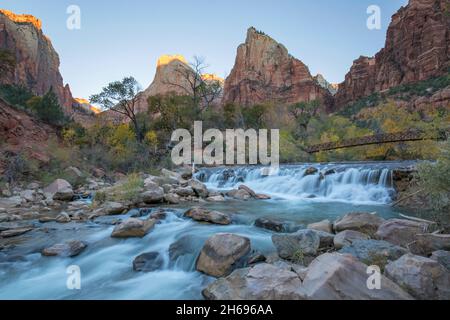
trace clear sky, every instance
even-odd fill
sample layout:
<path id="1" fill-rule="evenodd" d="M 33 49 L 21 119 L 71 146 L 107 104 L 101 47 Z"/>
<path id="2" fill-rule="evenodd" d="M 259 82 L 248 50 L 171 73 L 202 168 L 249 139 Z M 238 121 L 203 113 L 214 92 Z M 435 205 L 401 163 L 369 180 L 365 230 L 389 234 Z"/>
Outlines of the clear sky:
<path id="1" fill-rule="evenodd" d="M 387 28 L 393 14 L 402 6 L 407 4 L 407 0 L 207 0 L 184 1 L 180 0 L 161 1 L 142 0 L 1 0 L 0 7 L 19 13 L 33 14 L 43 21 L 43 30 L 52 40 L 54 46 L 60 56 L 62 74 L 65 82 L 70 84 L 74 96 L 87 98 L 92 94 L 99 92 L 104 85 L 129 75 L 135 76 L 145 89 L 154 78 L 157 58 L 163 54 L 182 54 L 188 59 L 195 55 L 204 57 L 210 66 L 209 71 L 225 77 L 233 67 L 237 46 L 245 40 L 247 27 L 253 26 L 269 35 L 286 46 L 292 55 L 306 63 L 313 74 L 322 73 L 328 81 L 335 83 L 342 81 L 353 60 L 362 55 L 373 55 L 384 46 Z M 69 5 L 78 5 L 81 10 L 81 30 L 69 30 L 66 26 L 66 21 L 69 16 L 66 12 Z M 365 24 L 368 18 L 367 9 L 370 5 L 378 5 L 381 9 L 381 30 L 369 30 Z"/>

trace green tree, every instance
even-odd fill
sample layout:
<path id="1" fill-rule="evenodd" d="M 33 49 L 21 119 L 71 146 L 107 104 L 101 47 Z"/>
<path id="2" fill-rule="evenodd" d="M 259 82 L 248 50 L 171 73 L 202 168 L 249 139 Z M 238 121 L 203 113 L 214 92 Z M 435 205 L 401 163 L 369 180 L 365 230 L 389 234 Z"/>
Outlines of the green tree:
<path id="1" fill-rule="evenodd" d="M 58 98 L 54 92 L 52 87 L 44 96 L 40 97 L 34 97 L 27 102 L 28 107 L 32 109 L 40 119 L 50 124 L 55 125 L 63 125 L 66 120 L 65 116 L 59 103 Z"/>
<path id="2" fill-rule="evenodd" d="M 311 120 L 318 115 L 320 108 L 321 104 L 318 100 L 314 100 L 309 102 L 302 102 L 294 104 L 288 107 L 288 110 L 291 116 L 295 119 L 297 126 L 297 131 L 294 135 L 298 138 L 303 137 L 306 133 L 308 129 L 308 126 Z"/>
<path id="3" fill-rule="evenodd" d="M 140 125 L 137 116 L 138 110 L 136 109 L 139 98 L 139 92 L 141 91 L 141 87 L 135 78 L 131 77 L 127 77 L 120 81 L 116 81 L 103 88 L 101 93 L 90 96 L 90 103 L 101 105 L 104 109 L 112 111 L 128 118 L 132 123 L 136 138 L 139 142 L 143 141 L 145 134 Z"/>

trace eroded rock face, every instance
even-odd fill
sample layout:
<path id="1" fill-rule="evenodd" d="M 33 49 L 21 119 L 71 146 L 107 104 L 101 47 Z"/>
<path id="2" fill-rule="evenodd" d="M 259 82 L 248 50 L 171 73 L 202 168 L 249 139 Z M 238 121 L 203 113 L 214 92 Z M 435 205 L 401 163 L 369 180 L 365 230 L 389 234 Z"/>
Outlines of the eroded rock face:
<path id="1" fill-rule="evenodd" d="M 320 99 L 327 102 L 331 96 L 328 90 L 319 85 L 310 73 L 307 66 L 299 60 L 291 56 L 285 47 L 268 36 L 259 32 L 255 28 L 250 28 L 247 33 L 246 41 L 238 47 L 236 61 L 231 73 L 225 81 L 223 103 L 233 103 L 246 106 L 267 102 L 275 102 L 283 104 L 289 104 Z"/>
<path id="2" fill-rule="evenodd" d="M 302 289 L 307 299 L 316 300 L 404 300 L 412 299 L 412 297 L 389 279 L 383 276 L 381 280 L 382 285 L 380 290 L 370 290 L 367 285 L 367 266 L 350 255 L 345 255 L 337 253 L 327 253 L 320 256 L 313 261 L 308 268 L 306 276 L 303 282 Z"/>
<path id="3" fill-rule="evenodd" d="M 0 12 L 0 49 L 5 49 L 14 54 L 16 59 L 16 66 L 14 72 L 6 76 L 2 82 L 10 84 L 22 84 L 38 95 L 44 95 L 52 87 L 59 99 L 60 103 L 64 106 L 66 111 L 71 111 L 73 100 L 69 85 L 64 86 L 62 77 L 59 71 L 59 67 L 60 63 L 58 55 L 53 47 L 49 38 L 45 36 L 41 28 L 42 26 L 41 21 L 30 15 L 17 15 L 9 11 L 1 9 Z"/>
<path id="4" fill-rule="evenodd" d="M 433 300 L 438 299 L 446 300 L 450 299 L 450 273 L 444 267 L 434 260 L 411 254 L 406 254 L 399 259 L 387 265 L 385 270 L 385 274 L 399 285 L 407 290 L 410 294 L 419 299 Z"/>
<path id="5" fill-rule="evenodd" d="M 250 253 L 250 240 L 247 238 L 232 234 L 216 234 L 207 240 L 203 248 L 197 261 L 196 268 L 199 271 L 215 277 L 223 277 L 228 275 L 243 262 L 243 258 Z"/>
<path id="6" fill-rule="evenodd" d="M 203 290 L 202 295 L 209 300 L 302 300 L 304 297 L 301 290 L 301 281 L 298 275 L 294 272 L 269 264 L 263 263 L 250 268 L 236 270 L 232 274 L 225 278 L 220 278 Z"/>
<path id="7" fill-rule="evenodd" d="M 400 85 L 416 82 L 445 74 L 450 66 L 450 17 L 448 13 L 448 0 L 410 0 L 408 5 L 400 9 L 393 17 L 387 33 L 385 47 L 372 58 L 362 57 L 354 61 L 349 73 L 345 76 L 345 81 L 339 85 L 339 89 L 336 98 L 336 105 L 340 107 L 376 92 L 382 91 Z"/>

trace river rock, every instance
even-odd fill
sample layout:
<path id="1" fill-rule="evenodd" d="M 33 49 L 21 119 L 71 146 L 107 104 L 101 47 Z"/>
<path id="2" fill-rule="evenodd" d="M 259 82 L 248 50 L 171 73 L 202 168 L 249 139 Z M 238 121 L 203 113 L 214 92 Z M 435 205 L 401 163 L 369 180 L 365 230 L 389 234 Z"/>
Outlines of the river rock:
<path id="1" fill-rule="evenodd" d="M 68 241 L 64 243 L 60 244 L 57 244 L 50 247 L 42 250 L 42 255 L 50 257 L 51 256 L 69 257 L 73 257 L 79 255 L 87 246 L 85 243 L 80 241 L 75 240 L 73 241 Z"/>
<path id="2" fill-rule="evenodd" d="M 167 193 L 169 194 L 164 195 L 164 201 L 170 204 L 174 204 L 175 205 L 180 203 L 180 198 L 177 194 L 171 193 Z"/>
<path id="3" fill-rule="evenodd" d="M 181 197 L 191 197 L 196 195 L 195 192 L 192 187 L 188 186 L 186 187 L 181 187 L 174 190 L 175 193 Z"/>
<path id="4" fill-rule="evenodd" d="M 433 252 L 430 258 L 431 259 L 436 261 L 442 265 L 449 270 L 450 270 L 450 251 L 438 250 L 440 251 L 437 251 Z"/>
<path id="5" fill-rule="evenodd" d="M 216 211 L 211 211 L 198 207 L 194 207 L 185 212 L 183 216 L 188 217 L 196 221 L 212 223 L 213 224 L 228 225 L 232 223 L 231 217 L 227 214 Z"/>
<path id="6" fill-rule="evenodd" d="M 35 201 L 35 191 L 33 190 L 25 190 L 20 193 L 20 197 L 26 201 L 27 202 L 31 202 Z"/>
<path id="7" fill-rule="evenodd" d="M 238 190 L 232 190 L 226 193 L 227 196 L 238 200 L 247 200 L 251 199 L 251 195 L 246 191 L 242 189 Z"/>
<path id="8" fill-rule="evenodd" d="M 121 203 L 108 201 L 109 202 L 105 202 L 102 206 L 107 216 L 108 215 L 119 215 L 124 213 L 128 208 L 127 206 Z"/>
<path id="9" fill-rule="evenodd" d="M 450 234 L 416 234 L 414 243 L 410 245 L 411 252 L 419 255 L 430 256 L 434 251 L 443 250 L 450 251 Z"/>
<path id="10" fill-rule="evenodd" d="M 380 225 L 386 221 L 384 219 L 375 214 L 367 213 L 360 213 L 356 212 L 354 213 L 350 213 L 337 220 L 334 224 L 334 229 L 337 233 L 346 230 L 353 230 L 361 232 L 367 234 L 372 237 L 377 232 Z"/>
<path id="11" fill-rule="evenodd" d="M 269 230 L 276 232 L 284 232 L 284 233 L 288 232 L 288 225 L 284 222 L 280 221 L 270 218 L 258 218 L 255 222 L 255 226 L 259 228 L 261 228 Z"/>
<path id="12" fill-rule="evenodd" d="M 261 263 L 249 268 L 240 269 L 235 271 L 230 275 L 225 278 L 218 279 L 202 291 L 203 296 L 208 300 L 300 300 L 304 298 L 301 288 L 301 281 L 297 274 L 293 272 L 265 263 Z"/>
<path id="13" fill-rule="evenodd" d="M 71 222 L 71 219 L 69 215 L 65 212 L 61 212 L 56 218 L 55 221 L 59 223 L 67 223 Z"/>
<path id="14" fill-rule="evenodd" d="M 319 170 L 318 169 L 313 167 L 308 167 L 310 168 L 307 168 L 304 174 L 304 176 L 313 175 L 317 173 L 318 173 Z"/>
<path id="15" fill-rule="evenodd" d="M 408 252 L 405 248 L 395 245 L 385 241 L 379 240 L 357 240 L 352 242 L 352 244 L 343 248 L 338 252 L 343 253 L 350 254 L 352 255 L 364 263 L 368 265 L 375 265 L 383 269 L 388 262 L 396 260 Z"/>
<path id="16" fill-rule="evenodd" d="M 171 171 L 166 169 L 162 169 L 161 171 L 162 177 L 164 177 L 167 183 L 173 184 L 177 184 L 184 183 L 185 181 L 179 173 Z"/>
<path id="17" fill-rule="evenodd" d="M 247 192 L 252 198 L 257 198 L 257 195 L 252 189 L 245 185 L 240 185 L 238 188 L 238 190 L 243 190 Z"/>
<path id="18" fill-rule="evenodd" d="M 145 253 L 140 255 L 134 259 L 133 264 L 133 269 L 134 271 L 143 272 L 152 272 L 158 270 L 162 268 L 164 264 L 164 260 L 162 256 L 157 252 L 148 252 L 150 253 Z"/>
<path id="19" fill-rule="evenodd" d="M 2 231 L 1 233 L 0 231 L 0 237 L 6 238 L 10 238 L 22 235 L 34 229 L 32 228 L 26 227 L 22 227 L 20 228 L 14 228 Z"/>
<path id="20" fill-rule="evenodd" d="M 359 240 L 369 240 L 370 238 L 369 236 L 363 233 L 357 231 L 351 230 L 346 230 L 339 233 L 334 237 L 334 241 L 333 241 L 335 249 L 339 250 L 346 246 L 350 246 L 354 241 Z"/>
<path id="21" fill-rule="evenodd" d="M 270 200 L 271 198 L 271 196 L 264 194 L 256 194 L 256 197 L 254 197 L 258 200 Z"/>
<path id="22" fill-rule="evenodd" d="M 368 277 L 367 270 L 367 266 L 350 255 L 345 255 L 337 253 L 326 253 L 316 258 L 309 266 L 305 278 L 303 282 L 302 289 L 307 299 L 312 300 L 408 300 L 413 298 L 396 284 L 381 274 L 381 283 L 382 285 L 380 290 L 370 290 L 367 285 Z"/>
<path id="23" fill-rule="evenodd" d="M 335 234 L 330 233 L 319 230 L 311 230 L 314 231 L 318 235 L 320 239 L 320 243 L 319 248 L 326 248 L 333 247 Z"/>
<path id="24" fill-rule="evenodd" d="M 74 193 L 72 187 L 68 181 L 61 179 L 57 179 L 43 190 L 44 193 L 50 195 L 50 197 L 54 200 L 66 201 L 70 201 L 73 199 Z"/>
<path id="25" fill-rule="evenodd" d="M 393 280 L 399 285 L 407 290 L 410 294 L 419 299 L 434 300 L 450 300 L 450 272 L 436 261 L 431 259 L 411 254 L 406 254 L 399 259 L 387 265 L 385 271 L 386 276 Z"/>
<path id="26" fill-rule="evenodd" d="M 428 224 L 424 223 L 401 219 L 391 219 L 381 224 L 376 233 L 375 236 L 378 239 L 385 240 L 392 243 L 407 248 L 414 241 L 417 234 L 425 233 L 428 227 Z"/>
<path id="27" fill-rule="evenodd" d="M 156 219 L 152 219 L 142 220 L 134 218 L 129 218 L 115 227 L 110 237 L 117 238 L 122 238 L 137 237 L 141 238 L 145 236 L 155 225 L 157 221 Z"/>
<path id="28" fill-rule="evenodd" d="M 141 194 L 141 198 L 144 203 L 149 204 L 154 204 L 162 202 L 164 198 L 164 191 L 161 187 L 157 186 L 154 187 L 150 189 L 150 187 L 148 190 Z"/>
<path id="29" fill-rule="evenodd" d="M 221 233 L 213 236 L 208 239 L 203 247 L 197 262 L 196 267 L 197 270 L 206 274 L 216 277 L 224 277 L 228 275 L 236 268 L 245 263 L 245 258 L 250 252 L 250 240 L 244 237 L 232 234 L 227 234 Z"/>
<path id="30" fill-rule="evenodd" d="M 279 256 L 284 259 L 292 260 L 296 260 L 302 258 L 306 255 L 307 256 L 315 256 L 320 246 L 320 237 L 316 231 L 307 229 L 305 230 L 300 230 L 295 233 L 291 234 L 274 234 L 272 237 L 272 241 L 276 248 Z"/>
<path id="31" fill-rule="evenodd" d="M 204 184 L 197 180 L 189 180 L 188 184 L 194 191 L 197 196 L 201 198 L 207 198 L 209 193 L 208 189 L 207 188 Z"/>
<path id="32" fill-rule="evenodd" d="M 333 233 L 333 227 L 332 223 L 328 220 L 324 220 L 319 222 L 310 224 L 306 227 L 309 229 L 310 229 L 322 231 L 329 233 Z"/>
<path id="33" fill-rule="evenodd" d="M 224 202 L 225 200 L 225 198 L 221 195 L 217 195 L 213 196 L 209 196 L 206 200 L 210 202 Z"/>

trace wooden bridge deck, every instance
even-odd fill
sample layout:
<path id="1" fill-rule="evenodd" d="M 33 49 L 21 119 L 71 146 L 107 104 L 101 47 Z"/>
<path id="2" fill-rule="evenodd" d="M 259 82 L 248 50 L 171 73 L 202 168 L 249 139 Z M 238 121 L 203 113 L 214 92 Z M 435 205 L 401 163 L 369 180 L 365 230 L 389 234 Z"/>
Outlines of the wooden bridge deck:
<path id="1" fill-rule="evenodd" d="M 433 140 L 445 140 L 449 138 L 450 128 L 449 129 L 429 132 L 413 130 L 395 133 L 379 134 L 357 138 L 348 139 L 336 142 L 332 142 L 314 145 L 307 147 L 305 151 L 312 154 L 320 152 L 354 147 L 379 144 L 394 143 L 414 141 Z"/>

